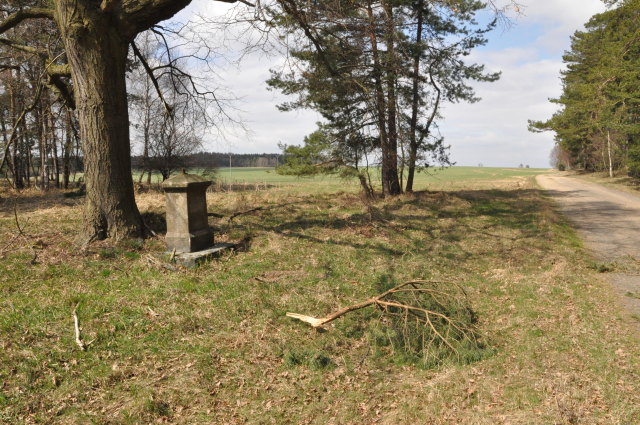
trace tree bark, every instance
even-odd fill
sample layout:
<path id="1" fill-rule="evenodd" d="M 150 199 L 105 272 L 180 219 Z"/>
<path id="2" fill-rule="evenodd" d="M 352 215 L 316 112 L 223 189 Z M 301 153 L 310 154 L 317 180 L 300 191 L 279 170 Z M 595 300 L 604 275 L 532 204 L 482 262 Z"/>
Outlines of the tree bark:
<path id="1" fill-rule="evenodd" d="M 420 99 L 419 96 L 419 84 L 421 51 L 420 46 L 422 42 L 423 22 L 423 0 L 419 0 L 417 4 L 417 19 L 416 42 L 416 50 L 413 64 L 412 87 L 412 109 L 410 121 L 409 140 L 409 153 L 408 168 L 406 188 L 406 192 L 413 192 L 413 187 L 415 172 L 417 158 L 418 146 L 416 134 L 417 129 L 418 109 Z"/>
<path id="2" fill-rule="evenodd" d="M 53 174 L 55 186 L 56 188 L 60 188 L 60 174 L 58 152 L 58 142 L 56 132 L 55 122 L 52 109 L 52 105 L 48 103 L 47 107 L 47 111 L 49 119 L 49 125 L 51 146 L 51 150 L 50 150 L 53 168 Z"/>
<path id="3" fill-rule="evenodd" d="M 66 110 L 65 131 L 65 142 L 63 146 L 63 185 L 64 189 L 68 189 L 69 185 L 70 175 L 70 155 L 72 147 L 71 123 L 70 112 Z"/>
<path id="4" fill-rule="evenodd" d="M 131 169 L 128 108 L 126 94 L 125 65 L 129 41 L 123 36 L 121 27 L 113 22 L 113 16 L 84 2 L 80 8 L 77 1 L 60 0 L 56 2 L 57 8 L 56 16 L 71 69 L 77 111 L 84 154 L 85 181 L 87 194 L 84 219 L 84 229 L 78 242 L 86 243 L 109 237 L 119 239 L 143 236 L 142 220 L 135 202 Z"/>
<path id="5" fill-rule="evenodd" d="M 399 182 L 398 175 L 398 158 L 397 154 L 398 144 L 397 119 L 397 98 L 396 94 L 397 74 L 397 69 L 398 63 L 395 50 L 396 41 L 393 8 L 388 1 L 383 2 L 385 14 L 386 35 L 385 40 L 387 50 L 386 61 L 387 95 L 387 127 L 388 131 L 386 147 L 384 144 L 382 149 L 383 165 L 383 186 L 386 187 L 386 192 L 391 195 L 397 195 L 402 193 L 402 188 Z"/>
<path id="6" fill-rule="evenodd" d="M 383 196 L 388 195 L 392 195 L 400 193 L 397 171 L 397 158 L 391 161 L 390 144 L 389 139 L 391 134 L 387 131 L 390 120 L 386 113 L 392 109 L 387 106 L 382 79 L 382 65 L 378 45 L 378 41 L 375 29 L 376 22 L 371 2 L 367 2 L 367 12 L 369 20 L 369 26 L 368 35 L 371 43 L 373 64 L 373 72 L 375 91 L 375 98 L 378 127 L 380 138 L 380 145 L 382 153 L 381 175 Z M 392 183 L 394 179 L 398 184 L 397 190 Z M 391 162 L 396 161 L 395 166 Z"/>
<path id="7" fill-rule="evenodd" d="M 13 184 L 16 189 L 21 189 L 24 187 L 22 179 L 22 175 L 19 171 L 19 163 L 17 142 L 14 141 L 11 154 L 10 162 L 9 162 L 11 171 L 13 175 Z M 10 92 L 10 113 L 12 129 L 15 129 L 18 124 L 17 119 L 17 98 L 15 90 L 18 85 L 13 77 L 13 71 L 9 70 L 10 82 L 9 86 Z M 21 78 L 17 69 L 18 74 L 17 79 Z"/>
<path id="8" fill-rule="evenodd" d="M 47 153 L 48 149 L 47 145 L 48 125 L 44 108 L 44 102 L 41 98 L 36 109 L 34 111 L 38 125 L 39 154 L 40 166 L 39 172 L 40 176 L 40 191 L 48 191 L 49 186 L 48 154 Z"/>

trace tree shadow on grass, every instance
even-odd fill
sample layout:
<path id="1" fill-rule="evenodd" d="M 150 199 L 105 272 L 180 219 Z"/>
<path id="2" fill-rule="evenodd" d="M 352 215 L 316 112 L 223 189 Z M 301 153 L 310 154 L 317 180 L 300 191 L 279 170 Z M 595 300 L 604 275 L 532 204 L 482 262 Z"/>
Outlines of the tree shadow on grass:
<path id="1" fill-rule="evenodd" d="M 21 192 L 13 193 L 4 193 L 0 194 L 0 216 L 8 216 L 14 214 L 14 209 L 19 214 L 33 212 L 39 210 L 57 207 L 74 207 L 84 202 L 84 197 L 75 198 L 75 197 L 64 196 L 70 193 L 74 193 L 74 191 L 68 191 L 57 189 L 51 189 L 46 192 L 41 192 L 35 189 L 28 189 Z"/>
<path id="2" fill-rule="evenodd" d="M 314 204 L 319 208 L 331 202 L 330 195 L 317 199 L 309 199 L 310 214 L 305 216 L 305 211 L 298 209 L 296 217 L 290 220 L 291 210 L 285 214 L 272 211 L 270 215 L 252 223 L 251 227 L 260 231 L 273 233 L 289 238 L 305 240 L 324 245 L 346 246 L 361 250 L 370 250 L 379 254 L 397 257 L 407 254 L 407 246 L 413 254 L 431 255 L 434 242 L 445 242 L 449 248 L 457 250 L 456 258 L 463 261 L 476 255 L 460 245 L 472 233 L 475 238 L 505 242 L 494 247 L 496 250 L 505 244 L 539 236 L 539 216 L 548 207 L 539 190 L 531 189 L 511 190 L 467 190 L 451 192 L 417 192 L 410 196 L 392 199 L 386 203 L 373 207 L 381 213 L 375 214 L 357 212 L 344 217 L 337 217 L 333 214 L 318 215 L 312 212 Z M 377 231 L 392 234 L 392 241 L 376 240 Z M 363 234 L 362 238 L 342 237 L 346 232 Z M 497 234 L 506 227 L 513 235 Z M 491 243 L 487 242 L 486 248 L 491 249 Z M 483 220 L 476 224 L 476 218 Z"/>

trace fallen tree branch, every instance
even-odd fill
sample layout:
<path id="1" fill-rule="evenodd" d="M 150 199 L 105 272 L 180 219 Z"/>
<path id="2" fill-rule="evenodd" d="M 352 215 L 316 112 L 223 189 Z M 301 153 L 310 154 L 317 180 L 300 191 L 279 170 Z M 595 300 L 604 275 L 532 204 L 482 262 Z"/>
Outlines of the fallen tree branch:
<path id="1" fill-rule="evenodd" d="M 242 215 L 249 214 L 254 212 L 261 211 L 265 209 L 265 207 L 257 207 L 241 212 L 235 213 L 228 218 L 229 223 L 230 222 L 237 217 Z"/>
<path id="2" fill-rule="evenodd" d="M 459 354 L 457 346 L 468 343 L 478 346 L 478 336 L 474 327 L 475 315 L 467 305 L 466 294 L 462 286 L 452 283 L 421 280 L 415 280 L 401 284 L 378 295 L 361 302 L 347 306 L 320 318 L 289 312 L 285 316 L 302 321 L 317 329 L 351 312 L 374 306 L 378 307 L 385 316 L 399 319 L 399 328 L 404 340 L 409 341 L 412 337 L 410 327 L 419 332 L 422 346 L 418 349 L 423 350 L 434 342 L 447 347 L 452 353 Z M 447 285 L 445 289 L 434 287 L 439 284 Z M 414 344 L 408 341 L 407 345 Z"/>

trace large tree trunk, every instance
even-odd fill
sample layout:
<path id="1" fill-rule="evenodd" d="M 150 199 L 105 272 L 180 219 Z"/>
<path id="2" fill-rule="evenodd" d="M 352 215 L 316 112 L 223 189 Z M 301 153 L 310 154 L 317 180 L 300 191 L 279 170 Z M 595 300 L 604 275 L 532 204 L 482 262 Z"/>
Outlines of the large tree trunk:
<path id="1" fill-rule="evenodd" d="M 73 1 L 62 0 L 57 2 L 57 17 L 73 79 L 76 105 L 80 126 L 80 133 L 83 144 L 85 177 L 87 195 L 84 220 L 84 229 L 81 241 L 85 242 L 110 237 L 116 239 L 142 236 L 142 224 L 140 214 L 135 202 L 131 169 L 128 109 L 126 93 L 125 70 L 128 42 L 122 34 L 122 29 L 115 25 L 108 13 L 77 6 Z"/>
<path id="2" fill-rule="evenodd" d="M 420 98 L 419 82 L 420 74 L 420 61 L 422 53 L 421 49 L 423 26 L 423 0 L 419 0 L 417 4 L 417 9 L 416 51 L 414 56 L 412 82 L 412 108 L 410 121 L 409 140 L 409 154 L 408 171 L 406 187 L 406 192 L 413 192 L 413 187 L 418 151 L 418 145 L 416 132 L 417 128 L 418 113 Z"/>
<path id="3" fill-rule="evenodd" d="M 369 21 L 368 35 L 371 43 L 373 64 L 373 73 L 375 88 L 375 97 L 377 121 L 380 140 L 380 145 L 382 152 L 381 175 L 383 196 L 395 194 L 390 183 L 395 178 L 397 182 L 397 171 L 394 173 L 390 167 L 391 162 L 389 152 L 389 136 L 387 130 L 387 108 L 382 81 L 382 66 L 378 46 L 378 41 L 375 29 L 376 21 L 373 11 L 371 0 L 367 4 L 367 10 Z"/>
<path id="4" fill-rule="evenodd" d="M 22 189 L 23 187 L 22 175 L 19 170 L 19 164 L 17 140 L 16 140 L 12 149 L 10 160 L 10 166 L 13 176 L 13 184 L 16 189 Z M 11 70 L 9 74 L 10 78 L 9 90 L 10 88 L 10 110 L 12 129 L 15 129 L 17 122 L 17 98 L 14 87 L 13 74 Z M 18 72 L 17 70 L 19 79 L 19 69 Z"/>
<path id="5" fill-rule="evenodd" d="M 68 111 L 66 115 L 65 126 L 65 142 L 63 146 L 63 185 L 64 189 L 68 189 L 69 185 L 70 173 L 70 155 L 72 147 L 72 139 L 71 130 L 70 115 Z"/>
<path id="6" fill-rule="evenodd" d="M 48 103 L 47 108 L 47 114 L 49 118 L 50 143 L 51 151 L 51 157 L 53 168 L 53 175 L 56 188 L 60 188 L 60 174 L 58 152 L 58 142 L 56 133 L 55 122 L 54 118 L 51 104 Z"/>
<path id="7" fill-rule="evenodd" d="M 48 150 L 47 143 L 48 127 L 46 119 L 46 114 L 44 111 L 44 102 L 41 98 L 38 106 L 34 111 L 38 125 L 39 156 L 40 166 L 39 172 L 40 178 L 40 191 L 47 191 L 49 188 L 49 183 L 48 156 L 47 152 Z"/>
<path id="8" fill-rule="evenodd" d="M 382 152 L 383 162 L 382 167 L 387 170 L 383 174 L 383 185 L 389 195 L 397 195 L 402 193 L 402 188 L 399 181 L 398 174 L 398 157 L 397 102 L 396 90 L 397 78 L 397 67 L 401 66 L 395 50 L 396 39 L 395 34 L 396 29 L 394 21 L 393 6 L 387 1 L 384 2 L 386 34 L 385 41 L 387 50 L 386 59 L 387 101 L 387 106 L 388 110 L 387 117 L 387 126 L 388 130 L 387 143 Z"/>

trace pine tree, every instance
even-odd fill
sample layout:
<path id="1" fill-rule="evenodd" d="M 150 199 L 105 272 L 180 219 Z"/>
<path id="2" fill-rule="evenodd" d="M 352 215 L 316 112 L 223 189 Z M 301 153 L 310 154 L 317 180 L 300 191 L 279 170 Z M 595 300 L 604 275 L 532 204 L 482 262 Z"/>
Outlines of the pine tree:
<path id="1" fill-rule="evenodd" d="M 402 192 L 401 181 L 405 165 L 408 171 L 407 190 L 413 190 L 413 178 L 419 160 L 426 164 L 432 160 L 448 164 L 448 155 L 442 139 L 434 130 L 442 102 L 473 101 L 477 100 L 467 80 L 494 81 L 500 74 L 484 73 L 483 66 L 464 62 L 463 58 L 474 48 L 485 43 L 484 34 L 493 27 L 493 23 L 486 28 L 477 28 L 473 15 L 485 5 L 477 1 L 463 0 L 452 2 L 370 0 L 365 2 L 335 0 L 310 4 L 304 10 L 290 5 L 282 22 L 290 33 L 296 35 L 302 27 L 305 36 L 291 53 L 297 67 L 291 72 L 274 72 L 268 84 L 286 94 L 298 96 L 296 100 L 281 105 L 281 109 L 310 108 L 319 111 L 324 119 L 323 129 L 330 134 L 332 142 L 346 147 L 332 151 L 358 152 L 362 154 L 379 153 L 383 195 L 394 195 Z"/>

